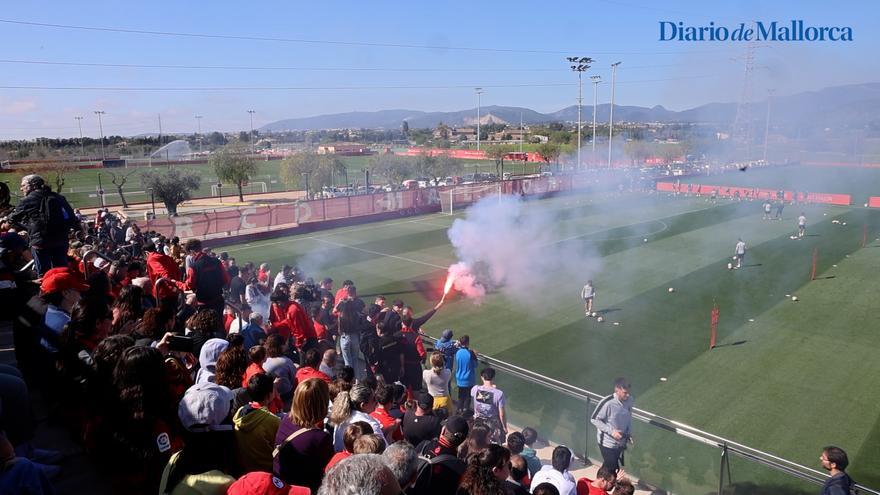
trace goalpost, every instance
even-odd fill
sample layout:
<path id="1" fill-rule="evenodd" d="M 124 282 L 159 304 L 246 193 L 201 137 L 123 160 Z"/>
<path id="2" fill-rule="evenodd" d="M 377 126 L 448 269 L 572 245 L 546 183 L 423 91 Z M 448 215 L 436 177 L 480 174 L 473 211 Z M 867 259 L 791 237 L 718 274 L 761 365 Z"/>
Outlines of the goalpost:
<path id="1" fill-rule="evenodd" d="M 502 195 L 502 182 L 494 182 L 454 185 L 445 191 L 441 192 L 440 196 L 442 211 L 450 216 L 459 210 L 468 206 L 486 197 L 495 197 L 500 199 Z"/>
<path id="2" fill-rule="evenodd" d="M 269 190 L 266 182 L 250 182 L 243 186 L 242 190 L 243 194 L 248 194 L 260 192 L 265 193 Z M 219 196 L 219 190 L 216 184 L 212 184 L 211 187 L 211 196 L 214 197 Z M 237 196 L 237 189 L 232 185 L 222 188 L 226 191 L 226 195 L 230 195 L 229 191 L 233 191 Z"/>

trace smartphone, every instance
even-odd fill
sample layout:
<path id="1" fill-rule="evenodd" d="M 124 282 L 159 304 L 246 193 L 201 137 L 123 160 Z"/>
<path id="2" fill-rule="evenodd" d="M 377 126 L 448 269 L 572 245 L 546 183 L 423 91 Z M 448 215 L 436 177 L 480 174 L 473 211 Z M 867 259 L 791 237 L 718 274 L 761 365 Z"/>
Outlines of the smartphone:
<path id="1" fill-rule="evenodd" d="M 169 348 L 171 351 L 186 352 L 192 352 L 194 347 L 192 338 L 187 336 L 173 335 L 169 340 Z"/>

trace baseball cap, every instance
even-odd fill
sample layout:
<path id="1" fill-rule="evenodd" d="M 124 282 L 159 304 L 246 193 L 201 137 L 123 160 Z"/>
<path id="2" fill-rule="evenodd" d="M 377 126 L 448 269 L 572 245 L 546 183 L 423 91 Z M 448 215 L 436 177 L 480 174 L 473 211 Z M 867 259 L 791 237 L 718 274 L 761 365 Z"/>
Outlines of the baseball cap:
<path id="1" fill-rule="evenodd" d="M 265 472 L 251 472 L 241 477 L 228 488 L 227 495 L 311 495 L 311 490 L 305 487 L 289 485 L 280 479 L 269 473 Z"/>
<path id="2" fill-rule="evenodd" d="M 448 432 L 458 439 L 464 439 L 469 434 L 469 427 L 466 419 L 460 416 L 451 416 L 446 422 L 444 426 Z"/>
<path id="3" fill-rule="evenodd" d="M 430 394 L 426 392 L 421 392 L 423 393 L 419 394 L 417 403 L 420 408 L 428 410 L 433 409 L 434 402 L 434 398 Z"/>
<path id="4" fill-rule="evenodd" d="M 99 257 L 97 257 L 93 262 L 93 266 L 98 269 L 100 270 L 104 270 L 105 268 L 109 268 L 111 263 L 107 260 L 103 258 Z"/>
<path id="5" fill-rule="evenodd" d="M 82 281 L 78 276 L 73 273 L 66 267 L 60 267 L 51 269 L 44 273 L 40 287 L 41 293 L 46 294 L 60 292 L 66 289 L 74 289 L 81 292 L 89 289 L 89 286 Z"/>
<path id="6" fill-rule="evenodd" d="M 185 393 L 179 404 L 178 415 L 182 425 L 189 431 L 212 431 L 232 429 L 232 425 L 221 424 L 229 415 L 234 394 L 227 387 L 208 382 L 202 382 L 191 386 Z"/>

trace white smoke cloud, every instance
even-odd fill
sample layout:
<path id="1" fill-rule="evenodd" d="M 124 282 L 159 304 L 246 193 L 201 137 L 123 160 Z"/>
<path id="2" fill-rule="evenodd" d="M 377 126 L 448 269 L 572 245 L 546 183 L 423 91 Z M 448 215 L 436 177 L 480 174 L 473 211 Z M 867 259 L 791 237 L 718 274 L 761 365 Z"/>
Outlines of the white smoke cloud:
<path id="1" fill-rule="evenodd" d="M 540 203 L 527 203 L 514 196 L 483 198 L 468 209 L 465 218 L 455 220 L 447 233 L 460 261 L 466 265 L 480 283 L 522 303 L 537 302 L 537 296 L 547 287 L 563 284 L 578 288 L 601 268 L 601 260 L 590 243 L 582 242 L 577 232 L 566 232 L 564 212 L 541 207 Z"/>

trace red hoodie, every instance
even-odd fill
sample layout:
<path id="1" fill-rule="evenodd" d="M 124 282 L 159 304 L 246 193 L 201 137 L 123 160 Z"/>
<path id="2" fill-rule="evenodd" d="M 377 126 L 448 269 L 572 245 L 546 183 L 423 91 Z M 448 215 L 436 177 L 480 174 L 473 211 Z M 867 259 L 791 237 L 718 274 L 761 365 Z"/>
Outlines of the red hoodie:
<path id="1" fill-rule="evenodd" d="M 317 339 L 316 333 L 314 327 L 310 318 L 303 307 L 295 301 L 291 301 L 287 309 L 286 320 L 288 326 L 295 340 L 295 346 L 299 348 L 303 347 L 308 339 Z"/>

